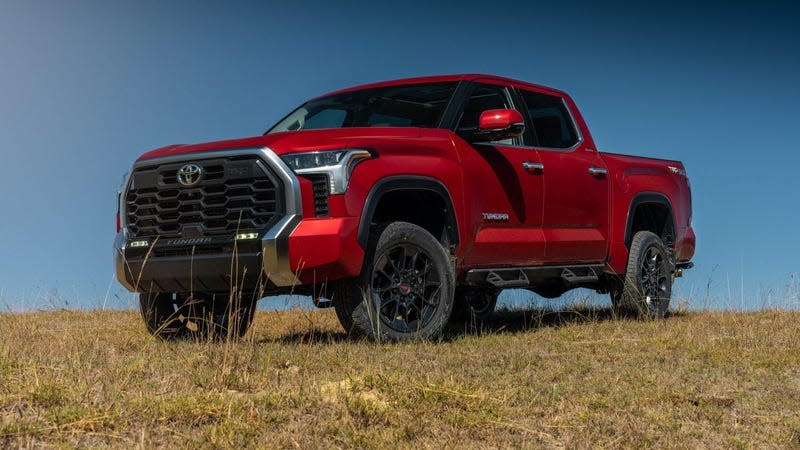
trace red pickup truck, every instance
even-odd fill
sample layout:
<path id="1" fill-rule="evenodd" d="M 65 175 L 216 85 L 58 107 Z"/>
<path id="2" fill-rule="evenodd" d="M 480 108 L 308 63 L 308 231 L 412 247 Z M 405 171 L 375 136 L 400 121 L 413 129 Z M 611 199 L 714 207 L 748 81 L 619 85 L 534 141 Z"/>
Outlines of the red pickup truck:
<path id="1" fill-rule="evenodd" d="M 683 163 L 599 152 L 573 99 L 561 91 L 516 80 L 486 75 L 452 75 L 382 82 L 337 91 L 305 102 L 261 136 L 193 145 L 173 145 L 147 152 L 136 161 L 120 196 L 115 244 L 116 275 L 123 286 L 140 294 L 141 313 L 150 332 L 165 339 L 199 334 L 238 337 L 250 326 L 257 298 L 292 293 L 311 295 L 318 307 L 333 306 L 342 325 L 350 333 L 390 340 L 437 337 L 452 317 L 486 318 L 494 309 L 500 290 L 523 287 L 550 299 L 579 286 L 610 294 L 615 309 L 660 318 L 668 309 L 673 279 L 690 266 L 696 243 L 691 224 L 691 193 Z"/>

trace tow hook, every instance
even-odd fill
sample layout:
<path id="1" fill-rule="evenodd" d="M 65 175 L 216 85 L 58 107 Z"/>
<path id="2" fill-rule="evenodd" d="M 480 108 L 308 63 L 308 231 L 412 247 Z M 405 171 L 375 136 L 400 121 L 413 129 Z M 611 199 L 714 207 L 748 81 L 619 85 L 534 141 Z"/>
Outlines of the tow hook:
<path id="1" fill-rule="evenodd" d="M 683 271 L 687 269 L 690 269 L 695 265 L 691 262 L 680 262 L 682 263 L 677 263 L 673 272 L 673 277 L 678 278 L 683 276 Z"/>

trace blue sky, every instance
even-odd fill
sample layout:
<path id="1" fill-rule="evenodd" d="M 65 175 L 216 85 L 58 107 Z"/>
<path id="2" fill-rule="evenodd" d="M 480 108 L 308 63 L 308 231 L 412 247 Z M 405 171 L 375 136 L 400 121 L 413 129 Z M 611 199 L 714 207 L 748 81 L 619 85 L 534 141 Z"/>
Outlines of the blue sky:
<path id="1" fill-rule="evenodd" d="M 219 2 L 5 2 L 0 7 L 0 305 L 17 309 L 56 306 L 130 306 L 132 298 L 112 280 L 111 243 L 113 239 L 116 190 L 133 160 L 143 151 L 170 143 L 196 142 L 259 134 L 306 98 L 353 84 L 418 75 L 469 72 L 494 73 L 561 88 L 571 93 L 580 107 L 601 150 L 683 160 L 694 190 L 694 222 L 698 237 L 697 267 L 678 282 L 676 295 L 695 307 L 757 307 L 798 293 L 799 210 L 798 145 L 794 135 L 800 128 L 800 38 L 798 9 L 790 3 L 770 5 L 647 3 L 632 5 L 592 2 L 419 2 Z"/>

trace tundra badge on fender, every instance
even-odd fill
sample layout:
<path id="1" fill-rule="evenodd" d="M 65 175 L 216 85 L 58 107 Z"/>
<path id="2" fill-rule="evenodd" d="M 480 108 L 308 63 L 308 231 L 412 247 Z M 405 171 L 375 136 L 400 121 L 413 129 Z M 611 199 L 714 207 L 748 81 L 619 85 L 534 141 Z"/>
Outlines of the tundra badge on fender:
<path id="1" fill-rule="evenodd" d="M 505 222 L 509 221 L 509 213 L 489 213 L 485 212 L 482 213 L 484 221 L 501 222 Z"/>

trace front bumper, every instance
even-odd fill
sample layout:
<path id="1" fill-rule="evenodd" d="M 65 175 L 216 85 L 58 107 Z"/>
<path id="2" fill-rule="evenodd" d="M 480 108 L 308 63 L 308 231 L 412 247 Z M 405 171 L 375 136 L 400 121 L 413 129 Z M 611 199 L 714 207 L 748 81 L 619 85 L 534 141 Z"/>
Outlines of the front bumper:
<path id="1" fill-rule="evenodd" d="M 292 220 L 278 222 L 259 242 L 236 242 L 230 240 L 213 253 L 203 253 L 204 247 L 174 247 L 175 254 L 160 254 L 171 247 L 156 242 L 153 251 L 130 248 L 124 232 L 118 233 L 114 243 L 114 264 L 118 281 L 131 292 L 157 292 L 228 291 L 234 286 L 244 290 L 254 290 L 263 285 L 271 289 L 293 286 L 299 282 L 290 265 L 288 250 L 288 237 L 298 224 Z"/>
<path id="2" fill-rule="evenodd" d="M 170 247 L 156 243 L 153 251 L 129 248 L 124 232 L 119 233 L 115 241 L 115 264 L 117 280 L 131 292 L 159 292 L 228 291 L 235 287 L 244 290 L 255 290 L 264 285 L 271 289 L 296 285 L 298 281 L 290 267 L 287 249 L 288 233 L 285 238 L 282 231 L 292 227 L 292 223 L 287 223 L 273 234 L 268 234 L 259 242 L 229 242 L 212 253 L 204 253 L 202 247 L 196 247 L 194 252 L 189 249 L 176 247 L 176 254 L 159 254 Z"/>
<path id="3" fill-rule="evenodd" d="M 238 241 L 235 246 L 231 240 L 195 246 L 195 253 L 185 247 L 170 247 L 168 241 L 154 244 L 153 250 L 128 247 L 128 242 L 123 233 L 119 233 L 115 242 L 115 261 L 117 278 L 131 292 L 159 292 L 226 291 L 235 286 L 242 290 L 257 290 L 262 287 L 267 291 L 280 291 L 300 285 L 312 285 L 331 280 L 356 276 L 360 273 L 364 251 L 357 242 L 358 216 L 304 220 L 296 224 L 276 225 L 274 234 L 267 233 L 260 241 Z"/>

